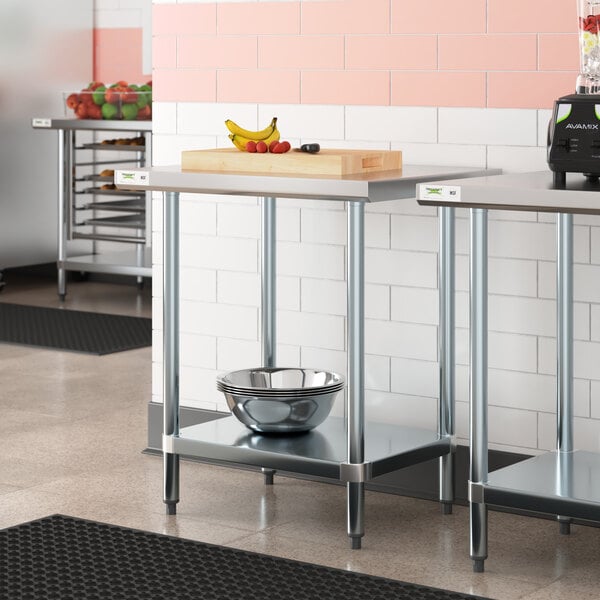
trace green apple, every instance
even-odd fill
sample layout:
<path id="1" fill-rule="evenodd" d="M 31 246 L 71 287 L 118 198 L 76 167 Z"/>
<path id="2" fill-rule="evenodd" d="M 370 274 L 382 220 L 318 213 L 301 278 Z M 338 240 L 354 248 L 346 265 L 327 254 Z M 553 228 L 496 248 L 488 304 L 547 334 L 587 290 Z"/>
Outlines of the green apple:
<path id="1" fill-rule="evenodd" d="M 93 101 L 95 104 L 100 106 L 104 104 L 105 102 L 105 97 L 104 95 L 106 88 L 104 85 L 102 85 L 98 87 L 92 92 L 92 97 Z"/>
<path id="2" fill-rule="evenodd" d="M 101 109 L 102 111 L 102 115 L 103 119 L 114 119 L 118 118 L 118 108 L 114 104 L 108 103 L 103 104 Z"/>
<path id="3" fill-rule="evenodd" d="M 137 118 L 138 112 L 138 108 L 136 104 L 122 104 L 121 111 L 124 119 L 129 120 L 133 120 Z"/>
<path id="4" fill-rule="evenodd" d="M 136 104 L 138 108 L 139 109 L 143 108 L 148 105 L 148 104 L 150 100 L 150 93 L 145 91 L 138 90 L 138 98 Z"/>

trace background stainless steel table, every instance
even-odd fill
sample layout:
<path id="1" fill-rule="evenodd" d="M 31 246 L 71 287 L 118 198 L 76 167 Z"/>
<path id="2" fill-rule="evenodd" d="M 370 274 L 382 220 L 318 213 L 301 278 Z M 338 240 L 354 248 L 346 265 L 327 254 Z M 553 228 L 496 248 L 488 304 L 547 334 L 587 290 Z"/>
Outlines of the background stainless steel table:
<path id="1" fill-rule="evenodd" d="M 557 514 L 561 533 L 570 533 L 570 518 L 577 518 L 600 521 L 600 454 L 574 450 L 573 433 L 573 213 L 600 214 L 600 185 L 588 181 L 581 175 L 568 175 L 565 188 L 554 188 L 552 172 L 544 171 L 450 181 L 436 181 L 418 185 L 417 200 L 424 205 L 471 208 L 470 311 L 470 441 L 471 455 L 469 492 L 471 505 L 470 553 L 475 571 L 482 572 L 487 554 L 487 504 Z M 487 209 L 557 212 L 557 344 L 557 451 L 532 458 L 489 474 L 487 461 L 488 443 L 487 383 Z"/>
<path id="2" fill-rule="evenodd" d="M 127 224 L 137 235 L 96 234 L 95 225 L 107 225 L 89 218 L 86 224 L 95 227 L 92 233 L 75 232 L 74 201 L 76 194 L 75 184 L 77 180 L 75 172 L 77 166 L 111 165 L 115 166 L 130 163 L 136 166 L 144 166 L 152 164 L 152 121 L 49 118 L 32 118 L 32 128 L 41 130 L 48 129 L 56 130 L 58 134 L 58 242 L 57 247 L 58 293 L 62 300 L 67 294 L 66 277 L 67 271 L 92 272 L 136 276 L 139 285 L 144 277 L 152 277 L 151 250 L 147 245 L 151 199 L 149 194 L 142 198 L 143 210 L 137 216 L 141 221 Z M 75 135 L 84 131 L 95 132 L 107 132 L 138 133 L 145 138 L 145 145 L 139 147 L 139 152 L 130 153 L 132 158 L 78 163 L 76 153 L 80 150 L 95 151 L 91 148 L 77 147 Z M 104 241 L 134 244 L 135 250 L 96 253 L 96 241 Z M 69 256 L 67 242 L 75 239 L 91 241 L 92 253 L 81 253 Z M 114 213 L 107 201 L 101 209 L 101 202 L 93 203 L 100 211 Z M 114 145 L 99 145 L 103 150 L 116 151 L 125 148 Z M 134 208 L 125 212 L 137 212 Z M 117 220 L 113 216 L 111 226 Z"/>
<path id="3" fill-rule="evenodd" d="M 427 180 L 468 177 L 497 172 L 473 168 L 418 166 L 405 166 L 403 170 L 342 177 L 196 172 L 184 172 L 179 166 L 115 171 L 115 183 L 122 189 L 164 191 L 164 257 L 163 280 L 164 375 L 163 388 L 164 405 L 163 442 L 164 472 L 164 499 L 168 514 L 175 514 L 179 495 L 179 458 L 182 454 L 262 467 L 270 484 L 274 469 L 328 477 L 345 482 L 347 489 L 347 530 L 353 548 L 360 548 L 364 529 L 364 482 L 375 476 L 440 456 L 440 498 L 444 512 L 450 512 L 453 499 L 451 458 L 454 448 L 454 303 L 454 226 L 452 209 L 443 209 L 440 221 L 440 416 L 437 433 L 387 425 L 364 424 L 364 207 L 367 202 L 414 199 L 416 184 Z M 345 421 L 331 417 L 305 437 L 269 437 L 251 433 L 233 417 L 179 429 L 179 192 L 262 197 L 262 300 L 261 305 L 263 366 L 276 366 L 275 291 L 276 255 L 275 250 L 276 198 L 300 198 L 345 202 L 347 206 L 348 234 L 347 328 L 348 336 L 348 390 Z"/>

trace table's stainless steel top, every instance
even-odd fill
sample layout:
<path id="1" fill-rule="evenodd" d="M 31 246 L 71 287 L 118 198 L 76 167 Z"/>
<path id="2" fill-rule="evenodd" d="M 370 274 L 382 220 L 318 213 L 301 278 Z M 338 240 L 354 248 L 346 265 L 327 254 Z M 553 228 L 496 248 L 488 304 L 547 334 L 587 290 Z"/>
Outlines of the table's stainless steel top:
<path id="1" fill-rule="evenodd" d="M 416 184 L 427 181 L 471 177 L 501 173 L 496 169 L 486 169 L 474 167 L 415 166 L 406 164 L 402 170 L 343 176 L 329 176 L 273 174 L 254 174 L 234 172 L 214 172 L 182 171 L 181 166 L 155 167 L 147 169 L 116 170 L 115 182 L 120 189 L 135 190 L 149 190 L 212 194 L 263 196 L 282 198 L 303 198 L 333 201 L 360 201 L 371 202 L 415 198 Z"/>
<path id="2" fill-rule="evenodd" d="M 89 130 L 114 131 L 152 131 L 152 121 L 146 120 L 109 120 L 56 118 L 40 117 L 34 117 L 32 120 L 32 127 L 38 129 Z"/>
<path id="3" fill-rule="evenodd" d="M 499 210 L 517 210 L 539 212 L 551 212 L 593 214 L 600 214 L 600 183 L 590 183 L 582 174 L 567 174 L 567 182 L 565 188 L 557 189 L 553 187 L 553 175 L 550 171 L 508 174 L 447 181 L 433 181 L 418 184 L 417 199 L 421 205 L 452 206 L 467 208 L 485 208 Z"/>

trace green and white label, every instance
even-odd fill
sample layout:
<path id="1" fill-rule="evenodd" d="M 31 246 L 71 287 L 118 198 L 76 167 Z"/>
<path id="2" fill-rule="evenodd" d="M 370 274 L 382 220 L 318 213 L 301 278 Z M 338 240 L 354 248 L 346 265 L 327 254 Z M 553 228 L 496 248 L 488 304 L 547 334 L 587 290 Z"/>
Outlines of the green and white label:
<path id="1" fill-rule="evenodd" d="M 115 173 L 115 184 L 120 185 L 149 185 L 149 172 L 145 171 L 135 171 L 117 170 Z"/>
<path id="2" fill-rule="evenodd" d="M 430 184 L 419 184 L 419 193 L 418 198 L 424 200 L 439 200 L 456 202 L 460 202 L 461 190 L 460 186 L 442 185 L 438 186 Z"/>

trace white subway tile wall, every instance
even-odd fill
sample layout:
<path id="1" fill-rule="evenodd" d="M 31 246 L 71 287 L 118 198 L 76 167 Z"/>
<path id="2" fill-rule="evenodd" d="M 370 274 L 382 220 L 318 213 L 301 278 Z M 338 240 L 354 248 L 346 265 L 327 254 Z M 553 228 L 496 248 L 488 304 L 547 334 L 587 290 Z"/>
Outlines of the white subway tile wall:
<path id="1" fill-rule="evenodd" d="M 546 126 L 549 110 L 452 108 L 174 103 L 154 103 L 155 165 L 179 163 L 181 150 L 229 145 L 220 124 L 227 117 L 258 127 L 276 114 L 286 126 L 286 136 L 297 142 L 318 139 L 329 147 L 401 148 L 405 163 L 488 166 L 514 171 L 545 169 Z M 437 210 L 400 201 L 366 207 L 366 413 L 370 419 L 431 428 L 437 427 L 438 365 Z M 555 215 L 491 211 L 489 233 L 489 362 L 490 440 L 492 448 L 534 453 L 555 447 L 555 270 Z M 226 412 L 225 400 L 215 391 L 215 373 L 260 364 L 260 208 L 257 198 L 202 198 L 182 195 L 182 404 Z M 345 299 L 346 222 L 343 206 L 337 203 L 282 199 L 278 204 L 278 363 L 346 372 Z M 576 447 L 600 450 L 600 217 L 575 217 L 575 381 Z M 456 312 L 457 367 L 456 386 L 458 439 L 464 443 L 468 435 L 468 211 L 457 210 Z M 154 285 L 153 399 L 161 402 L 162 302 L 160 285 Z M 159 282 L 162 272 L 161 197 L 154 195 L 154 275 Z M 343 395 L 339 396 L 333 413 L 343 415 Z"/>

